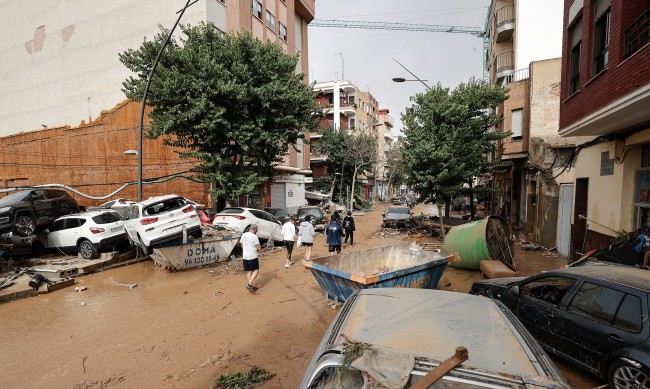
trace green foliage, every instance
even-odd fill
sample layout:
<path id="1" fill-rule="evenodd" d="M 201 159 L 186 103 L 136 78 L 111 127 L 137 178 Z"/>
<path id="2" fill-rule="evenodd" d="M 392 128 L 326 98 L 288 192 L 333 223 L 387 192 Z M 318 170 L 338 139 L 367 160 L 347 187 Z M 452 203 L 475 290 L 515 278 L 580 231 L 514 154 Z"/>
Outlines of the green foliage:
<path id="1" fill-rule="evenodd" d="M 490 86 L 485 82 L 472 78 L 468 83 L 460 85 L 452 91 L 438 84 L 427 92 L 413 97 L 414 104 L 401 116 L 405 126 L 403 131 L 405 135 L 402 149 L 404 164 L 408 175 L 407 180 L 411 187 L 424 199 L 442 198 L 449 199 L 461 193 L 463 184 L 471 181 L 474 176 L 491 171 L 492 163 L 488 161 L 488 156 L 496 150 L 498 140 L 508 137 L 509 133 L 490 130 L 500 120 L 493 110 L 507 98 L 507 90 L 500 86 Z"/>
<path id="2" fill-rule="evenodd" d="M 246 373 L 239 372 L 230 374 L 221 375 L 218 380 L 214 388 L 225 389 L 242 389 L 254 386 L 274 377 L 276 373 L 269 372 L 264 369 L 255 366 L 251 368 L 250 372 Z"/>
<path id="3" fill-rule="evenodd" d="M 378 141 L 373 137 L 363 133 L 355 134 L 351 134 L 344 130 L 338 130 L 327 127 L 320 130 L 321 137 L 318 144 L 314 147 L 317 152 L 322 154 L 327 155 L 327 164 L 329 172 L 343 174 L 343 186 L 350 185 L 354 194 L 355 187 L 356 175 L 365 171 L 372 171 L 373 166 L 377 161 Z M 340 187 L 333 192 L 339 194 Z M 340 185 L 340 181 L 336 181 L 335 185 Z"/>
<path id="4" fill-rule="evenodd" d="M 273 166 L 281 161 L 281 156 L 307 132 L 316 128 L 316 121 L 312 114 L 316 109 L 313 89 L 303 83 L 304 75 L 295 73 L 298 57 L 287 55 L 279 45 L 260 41 L 247 32 L 234 35 L 223 34 L 211 24 L 201 24 L 197 26 L 181 26 L 181 38 L 172 38 L 162 55 L 152 79 L 147 101 L 152 108 L 150 114 L 151 123 L 146 135 L 155 138 L 163 136 L 165 144 L 178 148 L 180 157 L 196 160 L 198 164 L 193 171 L 197 178 L 216 183 L 214 192 L 218 197 L 233 198 L 246 193 L 267 182 L 274 174 Z M 141 102 L 149 71 L 156 55 L 169 32 L 163 28 L 152 41 L 146 41 L 136 50 L 128 50 L 120 55 L 120 61 L 137 75 L 124 81 L 123 90 L 127 97 Z"/>

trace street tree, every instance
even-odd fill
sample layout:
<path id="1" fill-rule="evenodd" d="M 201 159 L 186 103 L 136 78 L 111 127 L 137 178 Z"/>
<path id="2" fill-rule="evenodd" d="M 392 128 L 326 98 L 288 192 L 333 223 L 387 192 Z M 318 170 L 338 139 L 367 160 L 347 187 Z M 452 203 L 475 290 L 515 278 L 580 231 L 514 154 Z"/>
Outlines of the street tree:
<path id="1" fill-rule="evenodd" d="M 399 146 L 394 147 L 389 151 L 388 156 L 386 160 L 386 165 L 388 185 L 388 192 L 389 194 L 393 192 L 393 188 L 401 186 L 402 184 L 406 182 L 406 175 L 404 163 L 400 144 Z"/>
<path id="2" fill-rule="evenodd" d="M 324 127 L 319 132 L 322 136 L 318 144 L 314 146 L 316 151 L 327 156 L 327 161 L 328 170 L 335 173 L 339 172 L 344 176 L 344 182 L 351 184 L 351 194 L 348 206 L 352 210 L 355 191 L 356 177 L 363 171 L 370 170 L 377 160 L 377 155 L 378 141 L 373 137 L 364 133 L 356 134 L 349 134 L 347 130 Z M 345 177 L 346 171 L 349 176 Z"/>
<path id="3" fill-rule="evenodd" d="M 497 148 L 497 141 L 506 137 L 510 134 L 491 130 L 500 120 L 494 109 L 507 98 L 507 89 L 499 85 L 491 86 L 486 82 L 472 78 L 452 91 L 438 84 L 426 92 L 412 97 L 413 105 L 401 116 L 405 126 L 403 130 L 405 136 L 402 150 L 405 167 L 408 172 L 408 182 L 421 196 L 427 202 L 444 202 L 446 209 L 445 215 L 449 215 L 451 199 L 462 193 L 464 184 L 471 185 L 473 178 L 481 174 L 490 172 L 494 163 L 487 159 Z"/>
<path id="4" fill-rule="evenodd" d="M 273 166 L 279 163 L 290 145 L 295 145 L 305 132 L 315 129 L 317 125 L 313 112 L 317 109 L 312 88 L 304 83 L 304 73 L 295 73 L 299 57 L 287 55 L 280 45 L 261 41 L 247 32 L 234 35 L 222 33 L 211 24 L 202 23 L 196 26 L 181 26 L 181 36 L 170 40 L 153 75 L 148 95 L 150 125 L 146 130 L 146 136 L 153 138 L 163 137 L 165 144 L 176 148 L 180 157 L 194 160 L 198 163 L 192 170 L 196 178 L 214 183 L 213 195 L 221 199 L 233 199 L 242 194 L 246 194 L 268 182 L 275 174 Z M 141 102 L 148 74 L 156 56 L 169 32 L 162 28 L 152 41 L 146 39 L 138 49 L 130 49 L 119 55 L 120 61 L 137 75 L 123 81 L 123 90 L 127 97 Z"/>

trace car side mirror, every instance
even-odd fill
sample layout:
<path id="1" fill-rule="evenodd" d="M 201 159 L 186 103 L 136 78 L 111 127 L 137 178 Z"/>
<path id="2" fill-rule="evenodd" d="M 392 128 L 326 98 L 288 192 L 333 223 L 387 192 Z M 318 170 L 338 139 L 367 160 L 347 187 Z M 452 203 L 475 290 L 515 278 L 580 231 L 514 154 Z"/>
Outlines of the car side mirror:
<path id="1" fill-rule="evenodd" d="M 519 286 L 517 285 L 515 285 L 510 288 L 511 293 L 516 296 L 519 296 L 520 294 Z"/>

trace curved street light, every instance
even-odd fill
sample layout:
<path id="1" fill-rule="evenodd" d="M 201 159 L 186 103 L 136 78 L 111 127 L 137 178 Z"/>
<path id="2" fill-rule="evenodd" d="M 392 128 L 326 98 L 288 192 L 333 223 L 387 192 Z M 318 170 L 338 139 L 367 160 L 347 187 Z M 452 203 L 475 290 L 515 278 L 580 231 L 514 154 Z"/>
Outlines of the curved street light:
<path id="1" fill-rule="evenodd" d="M 175 29 L 179 23 L 186 9 L 198 1 L 199 0 L 188 0 L 182 10 L 178 11 L 179 15 L 174 25 L 170 31 L 164 43 L 160 49 L 157 55 L 150 71 L 148 75 L 146 85 L 143 94 L 142 102 L 139 120 L 138 145 L 138 149 L 137 153 L 138 157 L 138 182 L 137 186 L 138 196 L 138 202 L 142 201 L 142 197 L 143 193 L 142 188 L 143 158 L 142 147 L 143 149 L 143 122 L 147 97 L 152 77 L 156 67 L 160 59 L 162 53 L 169 42 Z"/>

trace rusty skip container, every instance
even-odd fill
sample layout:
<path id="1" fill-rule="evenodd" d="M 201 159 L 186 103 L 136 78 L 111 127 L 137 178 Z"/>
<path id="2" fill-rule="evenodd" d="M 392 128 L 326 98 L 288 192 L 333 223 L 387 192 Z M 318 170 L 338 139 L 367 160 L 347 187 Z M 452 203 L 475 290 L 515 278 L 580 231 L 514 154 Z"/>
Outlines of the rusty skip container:
<path id="1" fill-rule="evenodd" d="M 442 251 L 446 253 L 459 253 L 460 259 L 453 262 L 451 266 L 456 268 L 476 270 L 480 269 L 480 261 L 485 260 L 499 260 L 512 270 L 516 271 L 513 251 L 510 246 L 508 235 L 503 224 L 503 219 L 491 215 L 490 217 L 466 224 L 452 227 L 446 235 Z"/>
<path id="2" fill-rule="evenodd" d="M 325 297 L 337 301 L 343 302 L 356 290 L 371 288 L 412 288 L 435 289 L 439 282 L 448 260 L 448 256 L 435 252 L 424 251 L 418 246 L 413 247 L 405 246 L 386 246 L 327 257 L 314 258 L 310 261 L 303 262 L 310 271 L 325 292 Z"/>

